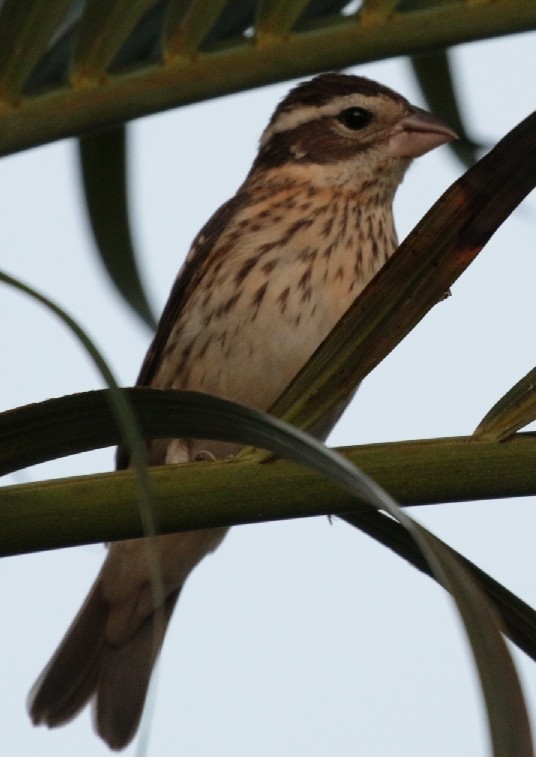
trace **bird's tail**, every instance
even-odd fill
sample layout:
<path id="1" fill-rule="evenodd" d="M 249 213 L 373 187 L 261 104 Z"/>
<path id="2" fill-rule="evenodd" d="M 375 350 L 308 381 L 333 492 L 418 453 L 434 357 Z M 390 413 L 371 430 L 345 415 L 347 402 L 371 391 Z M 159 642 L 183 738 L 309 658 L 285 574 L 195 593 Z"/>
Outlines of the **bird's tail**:
<path id="1" fill-rule="evenodd" d="M 176 590 L 168 596 L 163 607 L 148 617 L 130 638 L 119 646 L 114 646 L 105 640 L 105 631 L 108 618 L 108 606 L 102 595 L 100 580 L 97 579 L 86 600 L 51 660 L 37 680 L 29 694 L 28 709 L 33 722 L 51 727 L 59 726 L 71 720 L 93 698 L 95 729 L 112 749 L 120 749 L 126 746 L 133 737 L 140 721 L 153 668 L 159 653 L 170 618 L 180 590 Z"/>

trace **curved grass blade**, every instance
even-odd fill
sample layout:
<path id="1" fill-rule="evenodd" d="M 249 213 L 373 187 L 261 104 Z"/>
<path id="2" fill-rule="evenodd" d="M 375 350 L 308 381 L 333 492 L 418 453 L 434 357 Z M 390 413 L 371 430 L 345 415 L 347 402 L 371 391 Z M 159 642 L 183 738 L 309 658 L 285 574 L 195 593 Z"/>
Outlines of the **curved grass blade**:
<path id="1" fill-rule="evenodd" d="M 510 438 L 519 430 L 536 420 L 536 368 L 534 368 L 508 391 L 490 410 L 480 423 L 474 433 L 475 438 L 489 440 L 504 441 Z"/>
<path id="2" fill-rule="evenodd" d="M 477 668 L 487 711 L 487 720 L 491 738 L 494 757 L 523 755 L 527 757 L 533 754 L 531 729 L 521 686 L 512 658 L 500 633 L 496 633 L 501 627 L 495 612 L 477 583 L 439 540 L 426 534 L 426 542 L 438 563 L 436 576 L 443 572 L 443 585 L 449 590 L 455 601 L 463 622 Z M 501 691 L 504 686 L 510 694 L 505 697 Z M 422 536 L 424 530 L 419 527 Z"/>
<path id="3" fill-rule="evenodd" d="M 496 609 L 503 623 L 506 636 L 536 662 L 536 611 L 526 603 L 458 552 L 442 541 L 443 548 L 450 550 L 461 563 L 477 580 Z M 339 515 L 341 519 L 365 533 L 401 557 L 429 577 L 435 578 L 423 556 L 407 533 L 396 521 L 379 512 L 375 512 Z"/>
<path id="4" fill-rule="evenodd" d="M 127 303 L 151 330 L 156 329 L 156 321 L 149 304 L 137 266 L 128 211 L 127 186 L 127 127 L 120 126 L 107 131 L 81 137 L 78 142 L 78 155 L 89 220 L 100 257 L 118 291 Z"/>
<path id="5" fill-rule="evenodd" d="M 78 22 L 76 40 L 71 61 L 71 81 L 76 85 L 81 81 L 99 80 L 105 73 L 138 22 L 155 4 L 156 0 L 100 0 L 87 0 L 81 17 Z"/>
<path id="6" fill-rule="evenodd" d="M 458 105 L 450 62 L 448 50 L 428 51 L 411 56 L 411 65 L 425 99 L 432 112 L 444 119 L 458 134 L 460 139 L 450 143 L 449 147 L 466 168 L 470 168 L 478 159 L 478 151 L 483 150 L 485 146 L 476 142 L 469 137 Z"/>
<path id="7" fill-rule="evenodd" d="M 72 0 L 33 0 L 22 3 L 18 0 L 4 0 L 0 7 L 0 27 L 3 41 L 0 47 L 0 99 L 13 100 L 19 95 L 27 79 L 47 48 L 51 39 L 67 12 Z"/>
<path id="8" fill-rule="evenodd" d="M 157 531 L 152 504 L 151 482 L 148 470 L 144 446 L 136 417 L 125 394 L 119 387 L 108 365 L 90 338 L 69 314 L 48 298 L 20 281 L 0 271 L 0 281 L 10 286 L 38 302 L 60 319 L 75 337 L 86 352 L 108 387 L 107 398 L 114 422 L 119 429 L 131 456 L 131 464 L 136 474 L 138 486 L 138 501 L 140 518 L 144 528 L 144 532 L 149 538 L 147 544 L 153 589 L 158 607 L 163 605 L 163 588 L 159 566 L 159 559 L 154 540 Z"/>
<path id="9" fill-rule="evenodd" d="M 360 501 L 379 510 L 384 510 L 399 522 L 415 541 L 437 578 L 453 597 L 463 620 L 478 668 L 488 712 L 489 727 L 496 757 L 511 755 L 529 757 L 532 753 L 529 726 L 521 690 L 512 661 L 501 635 L 498 621 L 478 585 L 439 540 L 401 511 L 391 498 L 371 480 L 348 461 L 325 447 L 318 441 L 276 419 L 271 419 L 269 433 L 263 414 L 204 395 L 184 392 L 183 396 L 199 406 L 193 412 L 177 414 L 177 435 L 198 438 L 211 438 L 270 447 L 271 452 L 308 466 L 317 472 L 330 478 Z"/>
<path id="10" fill-rule="evenodd" d="M 367 445 L 343 449 L 344 454 L 378 480 L 405 505 L 435 504 L 536 494 L 536 469 L 530 464 L 536 452 L 536 434 L 520 434 L 508 445 L 491 442 L 476 442 L 472 436 Z M 106 410 L 106 399 L 97 391 L 44 401 L 0 413 L 0 476 L 40 463 L 93 449 L 114 445 L 121 442 L 121 435 L 110 412 Z M 194 434 L 197 418 L 205 413 L 205 395 L 141 387 L 123 390 L 135 412 L 143 438 L 169 438 L 181 433 Z M 333 492 L 311 491 L 303 480 L 296 483 L 308 500 L 315 501 L 318 496 L 333 500 Z M 309 515 L 323 513 L 323 508 L 310 510 L 298 497 L 295 505 L 297 514 Z M 338 499 L 335 512 L 348 510 L 348 501 Z M 247 423 L 248 411 L 240 407 L 242 423 Z M 232 477 L 228 485 L 235 490 L 241 484 Z M 208 412 L 214 413 L 211 403 L 218 400 L 206 400 Z M 114 495 L 118 503 L 124 501 L 118 489 Z M 281 499 L 282 490 L 276 490 L 274 496 Z"/>
<path id="11" fill-rule="evenodd" d="M 395 521 L 379 513 L 366 513 L 341 490 L 285 461 L 259 467 L 253 463 L 165 466 L 151 470 L 153 500 L 161 533 L 334 513 L 351 513 L 341 517 L 431 576 L 431 571 L 411 537 Z M 469 438 L 369 445 L 343 450 L 344 455 L 380 483 L 406 505 L 506 496 L 517 471 L 532 480 L 532 492 L 536 491 L 536 474 L 531 463 L 535 454 L 536 436 L 520 435 L 509 445 L 485 442 L 475 443 Z M 135 481 L 129 471 L 13 486 L 0 490 L 0 552 L 1 556 L 143 535 L 137 516 Z M 105 396 L 99 391 L 48 401 L 0 414 L 0 473 L 66 454 L 65 439 L 69 439 L 71 453 L 120 442 L 121 438 Z M 124 390 L 136 414 L 144 438 L 169 437 L 186 432 L 208 413 L 212 418 L 219 403 L 230 410 L 228 426 L 237 423 L 231 404 L 199 394 L 141 388 Z M 497 608 L 511 640 L 536 661 L 536 612 L 513 594 L 458 553 L 454 553 L 475 576 Z M 432 481 L 461 479 L 464 484 L 475 475 L 476 469 L 484 469 L 489 488 L 482 490 L 463 489 L 433 498 L 425 498 Z M 256 413 L 239 407 L 238 427 L 247 425 L 250 412 Z M 271 434 L 272 418 L 265 416 L 266 432 Z M 75 521 L 71 518 L 73 502 L 77 502 Z"/>

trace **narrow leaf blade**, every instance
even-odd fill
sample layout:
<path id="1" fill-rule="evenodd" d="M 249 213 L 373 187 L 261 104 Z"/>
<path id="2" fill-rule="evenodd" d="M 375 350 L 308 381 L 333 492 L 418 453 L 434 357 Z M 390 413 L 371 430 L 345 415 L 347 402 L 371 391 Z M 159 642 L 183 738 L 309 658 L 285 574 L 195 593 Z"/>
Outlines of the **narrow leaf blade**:
<path id="1" fill-rule="evenodd" d="M 151 330 L 155 329 L 156 321 L 149 304 L 138 269 L 132 236 L 128 210 L 127 185 L 127 127 L 117 127 L 111 130 L 81 137 L 78 143 L 78 155 L 88 215 L 99 255 L 115 286 L 125 301 Z"/>
<path id="2" fill-rule="evenodd" d="M 490 410 L 480 423 L 474 433 L 475 438 L 502 441 L 509 439 L 519 430 L 536 420 L 536 368 L 534 368 L 508 391 Z"/>
<path id="3" fill-rule="evenodd" d="M 455 556 L 428 532 L 413 521 L 398 508 L 394 501 L 362 472 L 312 438 L 274 418 L 270 419 L 271 432 L 266 434 L 266 417 L 256 411 L 228 403 L 220 399 L 195 393 L 180 393 L 184 404 L 176 418 L 180 419 L 180 436 L 199 438 L 213 438 L 268 447 L 272 453 L 297 461 L 330 478 L 363 503 L 381 510 L 385 510 L 399 522 L 415 541 L 435 575 L 452 594 L 461 616 L 476 659 L 488 711 L 488 720 L 496 757 L 508 755 L 532 756 L 530 733 L 524 701 L 512 661 L 500 632 L 500 627 L 494 613 L 477 584 L 459 563 Z M 62 398 L 61 403 L 73 402 L 73 398 Z M 152 391 L 137 389 L 130 392 L 145 392 Z M 25 407 L 18 412 L 28 412 Z"/>
<path id="4" fill-rule="evenodd" d="M 171 0 L 164 25 L 163 38 L 163 51 L 166 59 L 178 56 L 186 56 L 196 51 L 213 28 L 221 15 L 228 0 L 191 0 L 186 4 L 181 0 Z"/>
<path id="5" fill-rule="evenodd" d="M 71 0 L 33 0 L 22 3 L 18 0 L 4 0 L 0 7 L 0 26 L 3 41 L 0 47 L 0 98 L 10 100 L 19 95 L 32 71 L 46 50 L 52 37 L 71 5 Z"/>
<path id="6" fill-rule="evenodd" d="M 71 80 L 75 85 L 82 80 L 89 81 L 100 78 L 107 70 L 131 32 L 142 17 L 155 4 L 156 0 L 101 0 L 87 0 L 77 30 L 76 41 L 71 60 Z"/>

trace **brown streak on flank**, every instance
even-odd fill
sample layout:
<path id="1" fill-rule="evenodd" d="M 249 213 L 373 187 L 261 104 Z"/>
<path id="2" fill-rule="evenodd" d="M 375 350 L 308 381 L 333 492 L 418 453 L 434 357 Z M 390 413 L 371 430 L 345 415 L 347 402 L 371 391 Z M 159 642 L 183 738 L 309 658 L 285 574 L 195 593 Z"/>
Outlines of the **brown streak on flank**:
<path id="1" fill-rule="evenodd" d="M 206 289 L 209 289 L 213 286 L 218 274 L 222 267 L 225 259 L 225 255 L 232 249 L 235 241 L 235 235 L 230 235 L 228 240 L 218 251 L 218 256 L 219 258 L 213 265 L 211 261 L 216 257 L 213 253 L 209 259 L 210 263 L 210 275 L 207 275 Z"/>
<path id="2" fill-rule="evenodd" d="M 341 281 L 344 277 L 344 270 L 342 266 L 339 266 L 335 274 L 335 279 L 341 279 Z"/>
<path id="3" fill-rule="evenodd" d="M 297 257 L 299 261 L 304 262 L 314 262 L 317 256 L 318 250 L 312 250 L 308 247 L 307 247 L 300 251 Z"/>
<path id="4" fill-rule="evenodd" d="M 334 215 L 331 215 L 326 221 L 322 229 L 321 233 L 324 237 L 328 237 L 330 234 L 333 226 L 334 220 Z"/>
<path id="5" fill-rule="evenodd" d="M 346 203 L 343 208 L 343 220 L 340 231 L 339 236 L 338 234 L 340 240 L 346 237 L 349 218 L 349 208 Z"/>
<path id="6" fill-rule="evenodd" d="M 377 220 L 377 235 L 384 243 L 386 240 L 386 235 L 382 216 L 380 215 L 378 219 Z"/>
<path id="7" fill-rule="evenodd" d="M 312 288 L 311 284 L 312 274 L 312 265 L 310 265 L 303 273 L 299 280 L 297 289 L 302 289 L 301 303 L 306 303 L 310 301 L 312 296 Z"/>
<path id="8" fill-rule="evenodd" d="M 297 232 L 301 229 L 310 227 L 313 223 L 313 219 L 300 219 L 292 224 L 287 230 L 284 236 L 279 239 L 279 242 L 282 246 L 287 244 Z"/>
<path id="9" fill-rule="evenodd" d="M 322 254 L 322 257 L 327 260 L 329 260 L 333 252 L 334 247 L 333 243 L 327 246 Z"/>
<path id="10" fill-rule="evenodd" d="M 310 267 L 304 271 L 298 282 L 297 289 L 304 289 L 310 284 L 312 273 L 312 268 Z"/>
<path id="11" fill-rule="evenodd" d="M 189 357 L 192 351 L 193 346 L 195 342 L 192 341 L 182 349 L 181 354 L 182 362 L 186 361 Z"/>
<path id="12" fill-rule="evenodd" d="M 280 294 L 277 299 L 277 301 L 280 305 L 280 311 L 282 315 L 285 312 L 290 291 L 290 287 L 288 285 Z"/>
<path id="13" fill-rule="evenodd" d="M 171 357 L 174 353 L 176 349 L 178 341 L 178 337 L 168 340 L 167 344 L 162 353 L 162 361 Z"/>
<path id="14" fill-rule="evenodd" d="M 313 206 L 314 210 L 317 220 L 329 213 L 331 209 L 329 203 L 321 205 L 314 203 Z"/>
<path id="15" fill-rule="evenodd" d="M 261 304 L 265 296 L 269 281 L 267 281 L 258 288 L 253 296 L 252 301 L 252 305 L 254 309 L 252 320 L 255 320 L 257 314 Z"/>
<path id="16" fill-rule="evenodd" d="M 275 258 L 269 261 L 268 261 L 262 265 L 261 269 L 265 275 L 270 275 L 276 266 L 279 261 L 279 258 Z"/>
<path id="17" fill-rule="evenodd" d="M 286 200 L 282 201 L 281 204 L 282 209 L 287 210 L 292 210 L 295 208 L 296 204 L 296 197 L 294 196 L 290 196 L 292 197 L 287 197 Z"/>
<path id="18" fill-rule="evenodd" d="M 257 254 L 251 257 L 246 260 L 239 270 L 235 277 L 234 282 L 238 285 L 242 284 L 244 280 L 247 276 L 252 270 L 258 262 L 260 256 L 261 255 Z"/>
<path id="19" fill-rule="evenodd" d="M 271 242 L 267 242 L 258 247 L 256 251 L 259 255 L 263 255 L 269 252 L 280 245 L 280 240 L 276 240 Z"/>
<path id="20" fill-rule="evenodd" d="M 223 315 L 227 315 L 234 307 L 238 301 L 242 293 L 242 290 L 239 290 L 229 298 L 226 302 L 221 305 L 216 309 L 215 314 L 216 319 L 220 319 Z"/>
<path id="21" fill-rule="evenodd" d="M 213 338 L 213 334 L 209 335 L 207 339 L 203 345 L 198 355 L 200 359 L 204 358 Z M 206 375 L 206 370 L 205 373 Z"/>
<path id="22" fill-rule="evenodd" d="M 362 269 L 363 253 L 361 248 L 359 248 L 356 254 L 356 257 L 354 267 L 354 271 L 357 276 L 360 276 L 361 274 Z"/>
<path id="23" fill-rule="evenodd" d="M 377 183 L 377 179 L 368 179 L 363 182 L 360 187 L 360 193 L 366 194 L 367 193 L 373 188 L 374 188 Z"/>

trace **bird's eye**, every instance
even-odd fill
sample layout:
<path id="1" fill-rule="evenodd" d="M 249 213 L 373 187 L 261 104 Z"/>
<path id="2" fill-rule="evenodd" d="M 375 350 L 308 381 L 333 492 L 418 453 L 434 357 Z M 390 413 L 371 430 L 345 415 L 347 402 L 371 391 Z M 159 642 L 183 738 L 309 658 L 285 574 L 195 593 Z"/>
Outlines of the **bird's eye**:
<path id="1" fill-rule="evenodd" d="M 362 129 L 368 125 L 372 119 L 372 113 L 365 109 L 357 106 L 343 110 L 336 118 L 347 128 L 351 130 L 358 130 Z"/>

